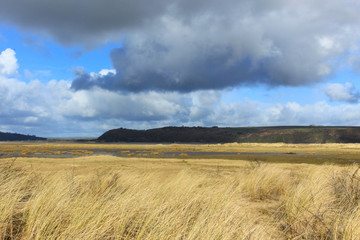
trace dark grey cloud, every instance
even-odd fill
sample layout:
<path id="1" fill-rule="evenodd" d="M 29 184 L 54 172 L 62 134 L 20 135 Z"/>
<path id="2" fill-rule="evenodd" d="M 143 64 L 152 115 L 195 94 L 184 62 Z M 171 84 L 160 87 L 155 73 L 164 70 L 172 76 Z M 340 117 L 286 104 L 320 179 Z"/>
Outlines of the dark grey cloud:
<path id="1" fill-rule="evenodd" d="M 188 2 L 184 1 L 176 5 L 159 19 L 153 21 L 153 25 L 125 34 L 123 48 L 112 51 L 111 57 L 117 73 L 106 76 L 91 76 L 85 73 L 77 76 L 73 82 L 73 89 L 78 90 L 98 86 L 105 89 L 135 92 L 150 90 L 158 90 L 187 92 L 206 89 L 222 89 L 233 86 L 264 84 L 271 86 L 302 86 L 320 82 L 330 75 L 340 66 L 338 57 L 349 58 L 360 36 L 360 19 L 353 10 L 360 6 L 352 1 L 344 3 L 331 2 L 321 9 L 318 3 L 308 1 L 296 2 L 274 1 L 233 1 L 222 2 L 221 6 L 215 1 L 205 5 L 203 1 Z"/>
<path id="2" fill-rule="evenodd" d="M 157 56 L 149 56 L 148 60 L 145 55 L 143 59 L 153 63 L 148 66 L 141 66 L 137 65 L 136 59 L 130 59 L 134 56 L 129 55 L 121 49 L 113 51 L 112 55 L 113 61 L 116 66 L 116 74 L 110 73 L 106 75 L 92 75 L 85 72 L 76 72 L 77 77 L 73 81 L 72 88 L 76 90 L 84 89 L 88 89 L 95 86 L 110 90 L 120 90 L 134 92 L 139 92 L 147 90 L 161 90 L 187 92 L 204 89 L 220 89 L 231 86 L 236 86 L 240 82 L 258 82 L 263 78 L 258 69 L 254 70 L 251 67 L 251 62 L 245 59 L 230 66 L 225 65 L 230 53 L 225 52 L 220 54 L 207 54 L 203 56 L 199 56 L 189 62 L 183 63 L 179 63 L 175 66 L 163 66 L 164 62 L 160 63 L 161 60 L 156 61 Z"/>
<path id="3" fill-rule="evenodd" d="M 325 1 L 245 0 L 227 0 L 223 1 L 209 0 L 155 0 L 150 2 L 145 0 L 121 1 L 109 0 L 102 1 L 88 0 L 66 1 L 26 0 L 5 0 L 1 3 L 0 20 L 49 36 L 64 44 L 82 44 L 89 47 L 109 41 L 122 39 L 122 48 L 113 50 L 111 56 L 116 74 L 96 76 L 84 72 L 78 73 L 71 87 L 76 90 L 88 89 L 96 86 L 113 91 L 138 92 L 151 90 L 188 92 L 205 89 L 222 89 L 235 86 L 263 84 L 270 86 L 293 86 L 310 85 L 324 80 L 341 66 L 340 56 L 345 61 L 358 52 L 357 46 L 360 36 L 360 2 L 353 0 L 342 1 L 334 0 Z"/>
<path id="4" fill-rule="evenodd" d="M 122 30 L 140 26 L 145 23 L 148 19 L 151 19 L 162 13 L 167 6 L 163 0 L 153 0 L 150 5 L 147 0 L 136 0 L 132 1 L 122 0 L 106 0 L 102 1 L 92 0 L 79 0 L 75 1 L 69 0 L 58 1 L 36 0 L 31 1 L 23 0 L 1 0 L 0 21 L 17 25 L 25 29 L 43 34 L 49 36 L 66 45 L 81 43 L 90 46 L 108 41 L 120 35 Z"/>

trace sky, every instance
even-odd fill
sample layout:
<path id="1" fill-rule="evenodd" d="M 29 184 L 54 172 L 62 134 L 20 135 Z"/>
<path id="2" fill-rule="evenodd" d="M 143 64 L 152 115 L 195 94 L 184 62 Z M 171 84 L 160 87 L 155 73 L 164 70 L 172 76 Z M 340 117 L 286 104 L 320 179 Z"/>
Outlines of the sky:
<path id="1" fill-rule="evenodd" d="M 0 131 L 21 133 L 47 137 L 96 137 L 113 128 L 146 129 L 167 126 L 210 126 L 233 127 L 294 125 L 360 126 L 360 16 L 360 1 L 354 0 L 198 0 L 76 0 L 49 1 L 45 0 L 0 0 Z"/>

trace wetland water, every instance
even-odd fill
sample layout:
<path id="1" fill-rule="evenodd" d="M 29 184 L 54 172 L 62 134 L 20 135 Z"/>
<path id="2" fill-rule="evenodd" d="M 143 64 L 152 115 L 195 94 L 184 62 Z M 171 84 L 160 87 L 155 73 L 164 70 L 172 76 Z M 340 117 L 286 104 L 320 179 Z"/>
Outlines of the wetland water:
<path id="1" fill-rule="evenodd" d="M 0 157 L 30 157 L 53 158 L 65 158 L 85 156 L 96 155 L 108 155 L 122 157 L 161 157 L 166 158 L 190 156 L 195 156 L 199 157 L 204 156 L 236 156 L 240 155 L 255 156 L 293 156 L 299 155 L 303 156 L 312 155 L 323 155 L 325 154 L 294 153 L 265 153 L 243 152 L 208 152 L 204 151 L 196 152 L 167 152 L 162 151 L 158 152 L 139 149 L 86 149 L 84 152 L 84 149 L 77 149 L 67 150 L 53 149 L 52 151 L 48 151 L 44 152 L 39 151 L 27 153 L 23 153 L 20 151 L 10 152 L 6 152 L 0 151 Z"/>

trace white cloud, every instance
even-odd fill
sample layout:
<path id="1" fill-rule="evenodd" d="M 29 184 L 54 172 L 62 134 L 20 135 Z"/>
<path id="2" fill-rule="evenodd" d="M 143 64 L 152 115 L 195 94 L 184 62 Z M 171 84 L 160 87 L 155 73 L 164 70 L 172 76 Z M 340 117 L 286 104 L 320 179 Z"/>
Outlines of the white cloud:
<path id="1" fill-rule="evenodd" d="M 99 74 L 104 76 L 110 74 L 116 74 L 116 70 L 114 69 L 101 69 L 103 70 L 99 71 Z"/>
<path id="2" fill-rule="evenodd" d="M 271 104 L 247 100 L 230 103 L 228 104 L 222 103 L 220 108 L 214 111 L 210 119 L 203 119 L 208 121 L 208 126 L 214 125 L 225 126 L 270 126 L 293 125 L 308 125 L 312 124 L 321 125 L 337 125 L 360 126 L 360 104 L 345 104 L 334 106 L 322 101 L 311 104 L 302 105 L 295 102 L 289 102 L 285 104 Z"/>
<path id="3" fill-rule="evenodd" d="M 32 81 L 27 84 L 12 79 L 6 86 L 0 80 L 0 89 L 5 90 L 9 94 L 0 96 L 0 125 L 3 129 L 45 136 L 98 136 L 106 130 L 113 128 L 123 127 L 141 129 L 172 125 L 203 126 L 262 126 L 285 125 L 360 125 L 360 104 L 345 104 L 337 106 L 332 106 L 325 102 L 319 102 L 312 104 L 304 105 L 294 102 L 283 104 L 274 104 L 254 101 L 247 99 L 240 101 L 226 103 L 221 101 L 220 92 L 210 91 L 195 92 L 191 94 L 167 93 L 150 92 L 144 93 L 121 94 L 98 88 L 94 88 L 90 90 L 72 91 L 69 82 L 54 80 L 45 85 L 38 81 Z"/>
<path id="4" fill-rule="evenodd" d="M 0 53 L 0 75 L 5 76 L 12 76 L 17 74 L 18 67 L 17 60 L 15 56 L 15 51 L 9 48 L 8 48 Z"/>
<path id="5" fill-rule="evenodd" d="M 336 83 L 328 84 L 325 88 L 325 94 L 333 101 L 343 101 L 347 102 L 354 103 L 358 101 L 360 97 L 360 93 L 357 91 L 352 83 L 347 82 L 343 85 L 344 84 Z"/>
<path id="6" fill-rule="evenodd" d="M 142 129 L 172 125 L 203 126 L 262 126 L 285 125 L 360 125 L 360 104 L 345 104 L 333 106 L 325 102 L 304 105 L 294 102 L 290 102 L 283 104 L 274 104 L 247 99 L 233 102 L 222 102 L 221 95 L 227 92 L 207 91 L 195 92 L 191 94 L 150 92 L 125 94 L 97 88 L 87 90 L 75 91 L 71 90 L 69 82 L 52 80 L 47 85 L 35 80 L 26 84 L 18 80 L 12 79 L 5 79 L 1 77 L 0 82 L 0 89 L 8 94 L 0 94 L 0 126 L 4 129 L 31 134 L 35 134 L 43 136 L 97 136 L 109 129 L 122 127 Z"/>
<path id="7" fill-rule="evenodd" d="M 263 126 L 286 125 L 360 125 L 360 103 L 344 104 L 333 106 L 324 101 L 303 105 L 296 102 L 290 102 L 282 104 L 255 101 L 245 98 L 241 101 L 223 102 L 222 95 L 227 94 L 227 90 L 217 91 L 212 90 L 202 91 L 197 91 L 187 94 L 172 92 L 161 92 L 151 91 L 136 93 L 129 93 L 115 92 L 95 87 L 87 90 L 73 91 L 71 87 L 71 82 L 60 80 L 52 80 L 47 83 L 43 83 L 37 80 L 32 80 L 27 83 L 0 74 L 0 129 L 3 130 L 23 133 L 57 137 L 64 136 L 97 136 L 109 129 L 122 127 L 142 129 L 172 125 L 203 126 Z M 353 84 L 329 84 L 326 89 L 327 93 L 333 100 L 353 102 L 357 95 Z M 112 70 L 101 70 L 99 74 L 104 71 L 108 72 Z"/>
<path id="8" fill-rule="evenodd" d="M 99 118 L 106 119 L 115 118 L 132 121 L 148 121 L 161 120 L 170 118 L 181 113 L 182 109 L 181 103 L 182 97 L 177 94 L 152 92 L 135 94 L 121 94 L 98 88 L 95 88 L 90 90 L 85 90 L 74 92 L 71 91 L 72 95 L 70 99 L 64 103 L 61 109 L 62 115 L 70 117 L 95 118 Z"/>

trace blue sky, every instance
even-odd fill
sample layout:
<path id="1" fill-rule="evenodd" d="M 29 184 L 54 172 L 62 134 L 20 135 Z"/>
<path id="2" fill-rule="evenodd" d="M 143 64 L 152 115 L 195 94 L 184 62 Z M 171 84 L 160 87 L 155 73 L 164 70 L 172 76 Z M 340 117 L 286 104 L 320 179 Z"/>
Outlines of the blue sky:
<path id="1" fill-rule="evenodd" d="M 285 125 L 360 125 L 359 83 L 360 65 L 359 49 L 360 31 L 359 3 L 355 1 L 326 1 L 326 7 L 319 1 L 291 1 L 271 0 L 243 1 L 227 0 L 220 3 L 214 0 L 180 1 L 155 0 L 150 7 L 145 0 L 111 2 L 107 0 L 103 2 L 79 0 L 76 4 L 69 0 L 55 3 L 47 1 L 4 0 L 0 13 L 0 131 L 25 133 L 48 137 L 95 137 L 110 129 L 122 127 L 140 129 L 167 126 L 262 126 Z"/>
<path id="2" fill-rule="evenodd" d="M 74 77 L 73 73 L 73 69 L 79 67 L 85 67 L 91 71 L 95 71 L 103 69 L 111 68 L 112 66 L 109 56 L 111 49 L 122 46 L 120 41 L 116 43 L 108 42 L 93 49 L 87 51 L 80 45 L 76 46 L 65 47 L 58 43 L 46 38 L 42 39 L 33 34 L 26 31 L 20 31 L 15 27 L 6 25 L 2 25 L 0 25 L 1 35 L 0 45 L 2 50 L 9 48 L 14 50 L 19 61 L 19 73 L 22 74 L 26 71 L 40 72 L 38 77 L 40 77 L 42 81 L 47 82 L 49 78 L 62 79 L 66 79 L 70 80 Z M 46 76 L 45 72 L 50 75 Z"/>

